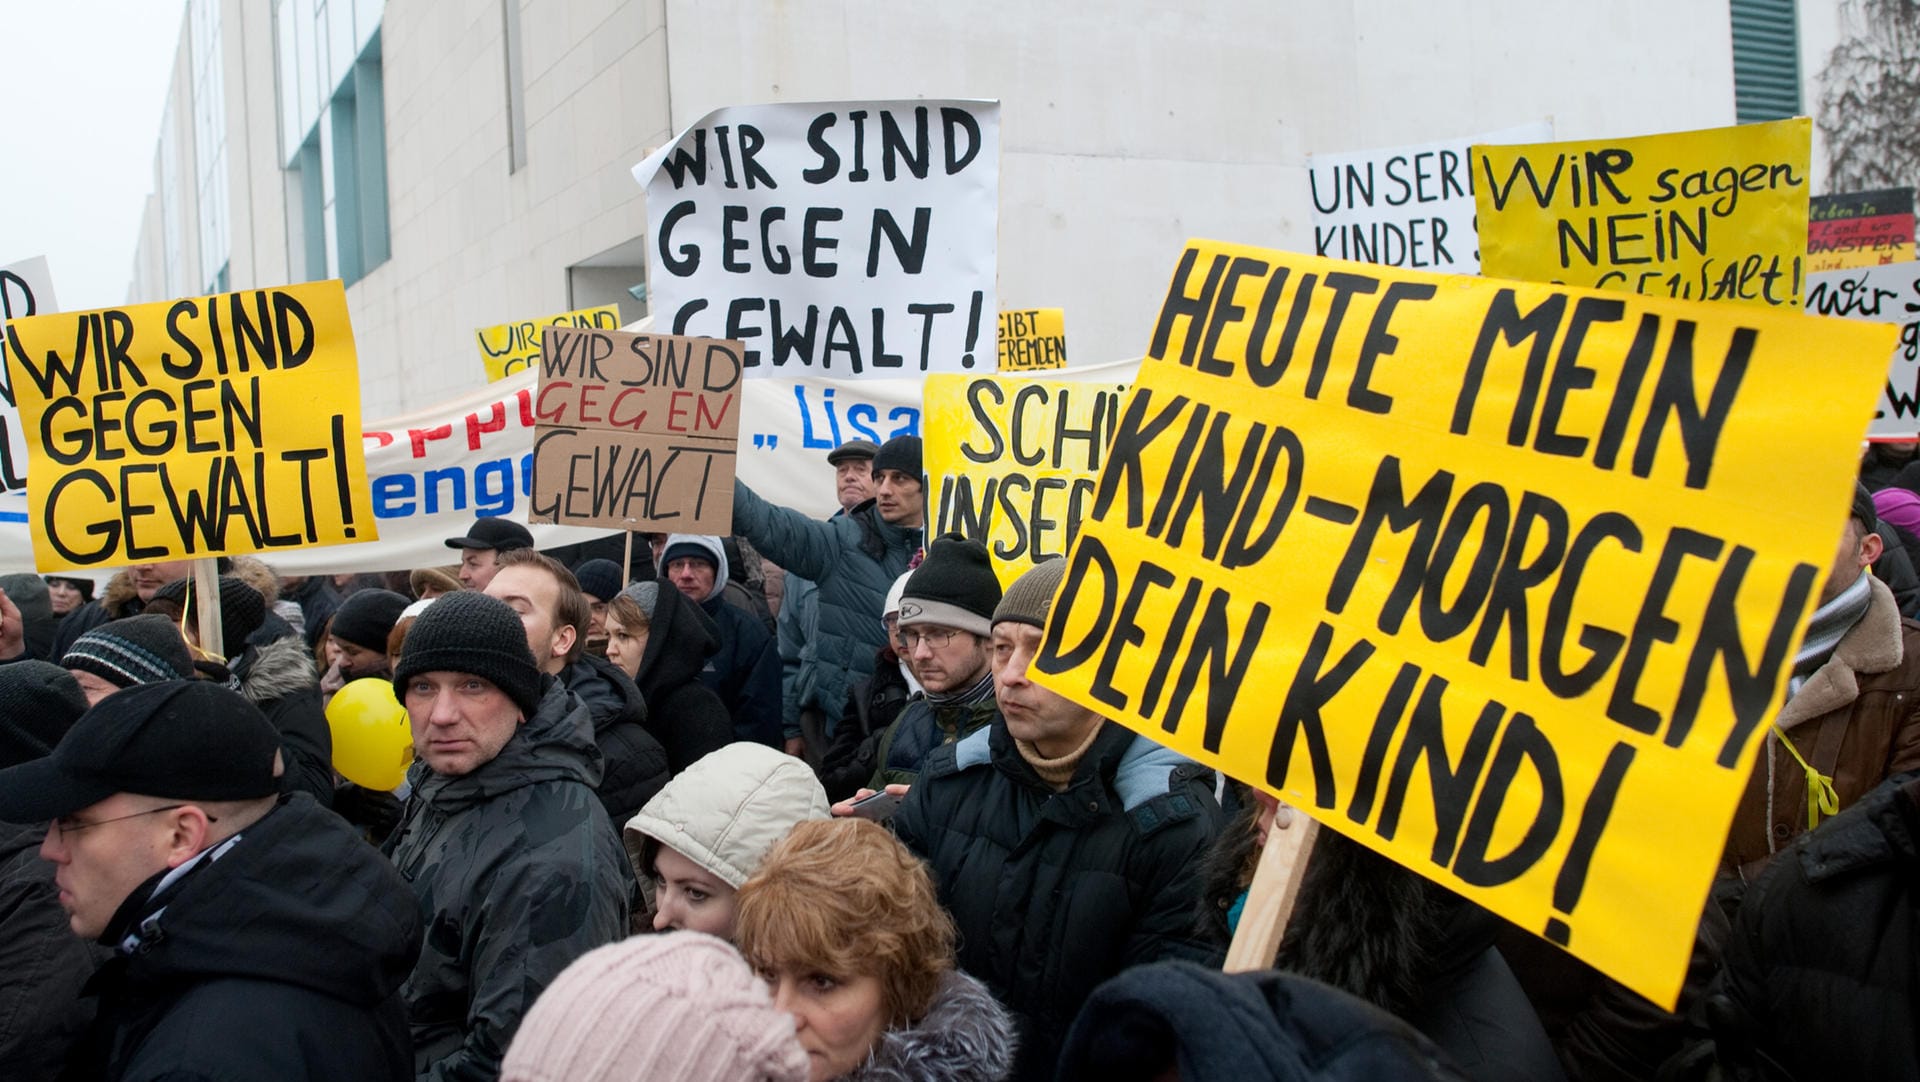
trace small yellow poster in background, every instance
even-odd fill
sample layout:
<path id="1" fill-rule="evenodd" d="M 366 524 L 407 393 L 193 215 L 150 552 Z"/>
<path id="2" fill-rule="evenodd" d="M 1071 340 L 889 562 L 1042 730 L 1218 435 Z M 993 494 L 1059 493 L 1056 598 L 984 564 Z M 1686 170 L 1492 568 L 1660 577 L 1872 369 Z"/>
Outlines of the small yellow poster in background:
<path id="1" fill-rule="evenodd" d="M 1041 559 L 1063 556 L 1088 508 L 1127 385 L 1002 375 L 935 374 L 925 378 L 923 426 L 929 509 L 936 537 L 953 530 L 986 544 L 1003 588 Z"/>
<path id="2" fill-rule="evenodd" d="M 1810 120 L 1798 118 L 1774 122 L 1633 138 L 1472 148 L 1482 275 L 1594 287 L 1688 300 L 1726 300 L 1779 307 L 1798 307 L 1804 287 L 1809 205 Z"/>
<path id="3" fill-rule="evenodd" d="M 1059 369 L 1067 366 L 1063 308 L 1003 310 L 999 313 L 998 334 L 998 369 L 1003 372 Z"/>
<path id="4" fill-rule="evenodd" d="M 617 305 L 604 305 L 596 307 L 565 312 L 537 319 L 520 321 L 476 329 L 475 334 L 489 382 L 497 381 L 533 365 L 539 358 L 543 328 L 549 326 L 608 329 L 618 329 L 621 324 Z"/>
<path id="5" fill-rule="evenodd" d="M 342 282 L 335 280 L 111 309 L 43 315 L 11 321 L 7 343 L 8 361 L 28 443 L 30 528 L 39 570 L 53 571 L 377 540 L 362 448 L 358 365 Z"/>
<path id="6" fill-rule="evenodd" d="M 1847 516 L 1857 455 L 1896 330 L 1781 311 L 1403 270 L 1197 240 L 1181 256 L 1141 370 L 1124 404 L 1034 665 L 1035 680 L 1174 749 L 1275 794 L 1327 826 L 1545 937 L 1660 1004 L 1674 1003 L 1734 810 Z M 1807 357 L 1821 357 L 1820 395 L 1807 394 Z"/>

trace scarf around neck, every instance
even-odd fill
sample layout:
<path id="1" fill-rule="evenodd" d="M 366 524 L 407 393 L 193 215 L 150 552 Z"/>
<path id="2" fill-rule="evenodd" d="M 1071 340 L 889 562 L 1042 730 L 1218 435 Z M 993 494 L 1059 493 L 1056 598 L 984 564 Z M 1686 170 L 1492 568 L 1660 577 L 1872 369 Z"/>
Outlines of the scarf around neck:
<path id="1" fill-rule="evenodd" d="M 1810 676 L 1828 661 L 1842 638 L 1865 614 L 1869 606 L 1871 595 L 1869 579 L 1871 572 L 1863 569 L 1855 581 L 1837 596 L 1817 609 L 1809 622 L 1807 633 L 1799 651 L 1794 658 L 1788 689 L 1789 696 L 1797 693 Z"/>

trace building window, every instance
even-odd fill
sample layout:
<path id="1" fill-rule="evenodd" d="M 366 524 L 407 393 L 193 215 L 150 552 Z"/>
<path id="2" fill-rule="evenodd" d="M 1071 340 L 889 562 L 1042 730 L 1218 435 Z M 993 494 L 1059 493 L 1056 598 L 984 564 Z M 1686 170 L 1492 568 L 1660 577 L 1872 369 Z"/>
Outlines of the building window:
<path id="1" fill-rule="evenodd" d="M 379 36 L 377 32 L 330 103 L 333 185 L 333 222 L 340 275 L 349 286 L 390 257 L 384 125 L 384 99 Z"/>
<path id="2" fill-rule="evenodd" d="M 1801 115 L 1801 86 L 1795 0 L 1731 0 L 1731 16 L 1736 114 L 1739 123 L 1763 122 Z"/>
<path id="3" fill-rule="evenodd" d="M 282 138 L 285 146 L 290 266 L 309 280 L 338 276 L 351 286 L 390 257 L 382 58 L 379 20 L 383 6 L 378 0 L 279 0 L 276 9 Z"/>
<path id="4" fill-rule="evenodd" d="M 194 145 L 197 168 L 197 200 L 199 231 L 199 265 L 207 293 L 226 292 L 225 280 L 230 251 L 225 102 L 222 31 L 216 0 L 195 0 L 189 11 L 193 76 Z"/>

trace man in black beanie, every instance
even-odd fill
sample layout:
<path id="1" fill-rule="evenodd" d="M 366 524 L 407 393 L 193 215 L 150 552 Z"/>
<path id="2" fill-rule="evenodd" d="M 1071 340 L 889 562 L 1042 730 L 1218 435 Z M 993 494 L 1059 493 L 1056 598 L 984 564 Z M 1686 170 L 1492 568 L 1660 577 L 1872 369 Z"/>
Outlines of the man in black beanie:
<path id="1" fill-rule="evenodd" d="M 410 1079 L 404 1015 L 396 992 L 422 940 L 420 913 L 401 878 L 338 819 L 302 794 L 280 797 L 279 736 L 263 715 L 240 695 L 209 681 L 164 681 L 121 690 L 78 718 L 49 755 L 0 771 L 0 821 L 49 823 L 39 855 L 51 864 L 72 935 L 112 948 L 114 954 L 88 986 L 99 993 L 99 1017 L 74 1047 L 73 1077 L 143 1078 Z"/>
<path id="2" fill-rule="evenodd" d="M 934 540 L 924 561 L 907 580 L 899 609 L 899 633 L 923 693 L 914 696 L 881 740 L 877 753 L 878 766 L 871 787 L 877 789 L 896 784 L 911 785 L 925 757 L 935 748 L 963 738 L 991 722 L 995 709 L 988 647 L 992 617 L 1003 594 L 983 543 L 952 534 Z"/>
<path id="3" fill-rule="evenodd" d="M 328 629 L 332 675 L 340 685 L 361 678 L 390 675 L 387 648 L 388 639 L 394 625 L 410 602 L 405 596 L 385 589 L 366 589 L 349 596 L 334 613 Z M 323 687 L 333 681 L 323 680 Z"/>
<path id="4" fill-rule="evenodd" d="M 770 504 L 744 483 L 735 482 L 733 530 L 778 566 L 815 584 L 815 610 L 800 660 L 813 660 L 814 701 L 844 705 L 852 686 L 872 674 L 875 658 L 887 639 L 880 615 L 888 591 L 920 548 L 924 515 L 920 437 L 899 434 L 878 448 L 870 462 L 875 496 L 827 520 L 816 520 L 795 509 Z"/>
<path id="5" fill-rule="evenodd" d="M 536 664 L 521 617 L 505 601 L 464 590 L 436 599 L 411 625 L 394 672 L 395 690 L 409 713 L 417 758 L 407 777 L 413 787 L 401 823 L 384 846 L 435 929 L 402 991 L 412 1026 L 415 1072 L 432 1079 L 495 1078 L 503 1055 L 530 1004 L 553 978 L 579 955 L 626 935 L 632 877 L 623 844 L 595 792 L 603 765 L 588 707 Z"/>

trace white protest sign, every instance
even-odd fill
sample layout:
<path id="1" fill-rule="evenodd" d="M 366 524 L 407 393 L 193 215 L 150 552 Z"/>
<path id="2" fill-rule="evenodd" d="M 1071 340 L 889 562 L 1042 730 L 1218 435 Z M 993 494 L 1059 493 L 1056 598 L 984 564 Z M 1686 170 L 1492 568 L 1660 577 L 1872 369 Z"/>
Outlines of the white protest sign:
<path id="1" fill-rule="evenodd" d="M 998 102 L 929 100 L 888 102 L 794 103 L 724 108 L 709 114 L 634 167 L 634 176 L 648 189 L 649 295 L 663 333 L 742 341 L 748 378 L 777 375 L 888 378 L 930 372 L 994 371 L 996 363 L 996 245 L 999 151 Z"/>
<path id="2" fill-rule="evenodd" d="M 1313 208 L 1314 254 L 1379 264 L 1466 274 L 1479 274 L 1480 264 L 1469 146 L 1549 141 L 1552 137 L 1552 123 L 1543 120 L 1491 133 L 1423 144 L 1344 153 L 1309 155 L 1308 162 L 1310 192 Z"/>
<path id="3" fill-rule="evenodd" d="M 58 311 L 45 257 L 34 257 L 0 269 L 0 347 L 4 347 L 4 320 Z M 27 472 L 27 456 L 25 439 L 4 357 L 4 348 L 0 348 L 0 491 L 16 492 L 24 488 Z"/>
<path id="4" fill-rule="evenodd" d="M 1901 327 L 1877 408 L 1868 429 L 1869 437 L 1907 440 L 1920 434 L 1920 262 L 1904 262 L 1819 272 L 1808 275 L 1803 307 L 1806 313 L 1896 324 Z"/>

